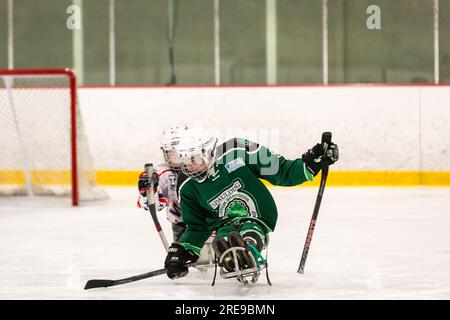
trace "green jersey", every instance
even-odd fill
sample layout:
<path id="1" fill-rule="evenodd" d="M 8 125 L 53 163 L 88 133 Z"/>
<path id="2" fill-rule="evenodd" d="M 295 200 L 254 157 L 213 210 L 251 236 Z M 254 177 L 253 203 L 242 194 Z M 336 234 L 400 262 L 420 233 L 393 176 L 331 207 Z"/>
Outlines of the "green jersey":
<path id="1" fill-rule="evenodd" d="M 253 142 L 243 139 L 235 138 L 217 147 L 214 168 L 208 177 L 202 183 L 188 177 L 179 187 L 180 202 L 183 220 L 187 227 L 180 240 L 182 245 L 198 254 L 201 248 L 212 232 L 232 221 L 253 219 L 257 220 L 263 225 L 267 232 L 274 231 L 277 220 L 277 207 L 271 194 L 260 178 L 267 180 L 273 185 L 284 186 L 294 186 L 313 179 L 313 175 L 306 167 L 302 159 L 288 160 L 265 147 Z"/>

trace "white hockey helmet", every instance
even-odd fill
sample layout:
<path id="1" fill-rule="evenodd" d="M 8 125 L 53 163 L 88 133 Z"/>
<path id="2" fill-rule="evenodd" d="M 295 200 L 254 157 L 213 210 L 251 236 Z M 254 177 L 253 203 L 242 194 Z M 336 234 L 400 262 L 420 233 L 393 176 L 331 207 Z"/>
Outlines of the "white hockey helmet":
<path id="1" fill-rule="evenodd" d="M 203 129 L 196 128 L 186 130 L 179 142 L 175 147 L 176 152 L 181 163 L 181 171 L 189 177 L 199 182 L 203 182 L 213 169 L 216 158 L 216 146 L 218 139 L 207 132 Z"/>
<path id="2" fill-rule="evenodd" d="M 185 125 L 178 125 L 172 126 L 164 129 L 160 142 L 160 148 L 163 153 L 164 159 L 171 169 L 176 170 L 181 170 L 181 164 L 179 159 L 174 149 L 179 142 L 184 133 L 189 128 Z"/>

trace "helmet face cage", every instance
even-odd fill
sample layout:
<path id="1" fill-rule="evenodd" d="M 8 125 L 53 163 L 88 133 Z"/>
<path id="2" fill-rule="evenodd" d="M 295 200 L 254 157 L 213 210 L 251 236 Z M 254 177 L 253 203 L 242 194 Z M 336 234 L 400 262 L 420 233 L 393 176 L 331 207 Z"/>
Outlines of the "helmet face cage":
<path id="1" fill-rule="evenodd" d="M 182 166 L 181 160 L 180 159 L 174 149 L 175 148 L 167 148 L 161 147 L 161 148 L 163 155 L 165 161 L 170 168 L 175 171 L 180 171 Z"/>
<path id="2" fill-rule="evenodd" d="M 186 149 L 182 150 L 177 150 L 179 157 L 181 161 L 181 171 L 189 177 L 199 182 L 201 182 L 205 180 L 211 171 L 213 167 L 215 161 L 217 138 L 213 138 L 211 137 L 208 141 L 196 147 Z"/>
<path id="3" fill-rule="evenodd" d="M 172 170 L 179 171 L 181 170 L 181 163 L 179 158 L 175 150 L 176 145 L 178 144 L 183 134 L 189 128 L 183 124 L 179 126 L 175 126 L 168 128 L 164 130 L 160 145 L 160 148 L 163 154 L 165 161 Z"/>

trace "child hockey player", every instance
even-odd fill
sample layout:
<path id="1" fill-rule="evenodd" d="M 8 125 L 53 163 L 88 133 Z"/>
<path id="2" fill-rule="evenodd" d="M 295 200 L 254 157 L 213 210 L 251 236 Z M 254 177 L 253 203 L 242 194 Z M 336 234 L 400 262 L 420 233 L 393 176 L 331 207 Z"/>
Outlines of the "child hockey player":
<path id="1" fill-rule="evenodd" d="M 166 207 L 166 218 L 172 224 L 173 240 L 177 241 L 184 231 L 185 225 L 181 217 L 181 210 L 179 204 L 177 192 L 176 188 L 178 176 L 181 172 L 181 165 L 173 150 L 175 145 L 178 144 L 182 131 L 187 130 L 186 126 L 181 125 L 167 128 L 163 132 L 160 144 L 160 148 L 164 156 L 165 162 L 157 166 L 156 174 L 152 177 L 148 177 L 146 172 L 142 172 L 139 176 L 138 185 L 139 193 L 138 206 L 148 211 L 147 200 L 147 191 L 150 186 L 152 181 L 155 189 L 153 190 L 157 195 L 156 199 L 158 199 L 157 206 L 158 212 Z"/>
<path id="2" fill-rule="evenodd" d="M 142 172 L 139 176 L 138 185 L 139 193 L 138 206 L 148 211 L 147 198 L 147 191 L 153 181 L 154 192 L 157 196 L 157 210 L 160 211 L 166 208 L 166 214 L 167 220 L 171 223 L 173 235 L 173 241 L 177 242 L 185 230 L 186 226 L 182 219 L 177 190 L 177 183 L 183 181 L 187 178 L 181 171 L 181 164 L 177 156 L 174 151 L 174 147 L 179 143 L 180 138 L 188 128 L 184 125 L 179 125 L 166 128 L 163 132 L 160 144 L 160 148 L 165 159 L 165 163 L 160 164 L 157 168 L 156 174 L 149 178 L 146 172 Z M 211 247 L 212 238 L 206 242 L 196 266 L 200 269 L 211 266 L 213 259 L 213 255 Z"/>
<path id="3" fill-rule="evenodd" d="M 261 264 L 267 264 L 261 254 L 268 241 L 267 234 L 275 229 L 277 218 L 277 207 L 269 191 L 259 178 L 264 179 L 277 186 L 294 186 L 313 179 L 320 172 L 322 160 L 331 165 L 339 159 L 338 145 L 333 144 L 317 144 L 297 159 L 289 160 L 256 143 L 243 139 L 235 138 L 216 147 L 217 141 L 215 137 L 200 134 L 192 130 L 186 130 L 175 149 L 182 165 L 181 169 L 188 178 L 179 187 L 180 203 L 183 214 L 183 219 L 187 227 L 179 241 L 171 245 L 165 261 L 168 277 L 174 279 L 187 275 L 189 269 L 186 265 L 196 261 L 200 253 L 200 249 L 213 230 L 217 233 L 212 245 L 225 277 L 236 277 L 240 281 L 247 282 L 241 277 L 248 274 L 247 270 L 261 270 Z"/>

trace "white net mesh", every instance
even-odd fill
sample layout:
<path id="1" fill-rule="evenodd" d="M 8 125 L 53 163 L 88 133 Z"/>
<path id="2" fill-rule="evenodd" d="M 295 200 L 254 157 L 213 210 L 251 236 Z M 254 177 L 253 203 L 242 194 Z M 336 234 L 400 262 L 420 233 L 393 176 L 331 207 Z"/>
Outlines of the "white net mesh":
<path id="1" fill-rule="evenodd" d="M 70 79 L 66 74 L 49 75 L 41 74 L 27 74 L 7 75 L 0 73 L 0 195 L 74 195 L 72 184 L 71 94 Z M 76 133 L 77 149 L 76 156 L 78 164 L 77 176 L 78 180 L 78 201 L 106 199 L 107 195 L 96 183 L 96 178 L 80 111 L 77 105 L 76 112 Z"/>

